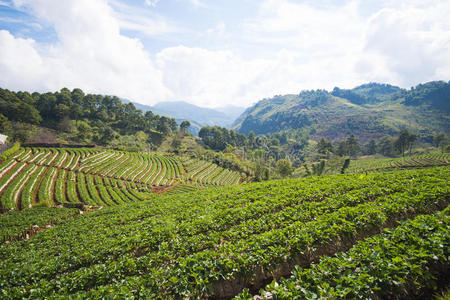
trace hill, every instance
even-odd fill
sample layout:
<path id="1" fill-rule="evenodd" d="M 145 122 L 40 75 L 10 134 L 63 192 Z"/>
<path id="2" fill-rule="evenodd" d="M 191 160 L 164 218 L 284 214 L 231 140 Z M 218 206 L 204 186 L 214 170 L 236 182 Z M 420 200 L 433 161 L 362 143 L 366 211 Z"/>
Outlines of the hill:
<path id="1" fill-rule="evenodd" d="M 377 139 L 384 135 L 394 135 L 404 128 L 414 131 L 423 139 L 430 139 L 434 132 L 450 132 L 450 83 L 438 81 L 418 85 L 410 90 L 406 90 L 391 85 L 374 83 L 365 84 L 349 90 L 336 88 L 331 92 L 323 90 L 303 91 L 296 95 L 275 96 L 269 99 L 264 99 L 248 109 L 234 122 L 233 126 L 238 132 L 248 134 L 251 130 L 257 134 L 269 134 L 285 130 L 300 129 L 309 130 L 315 139 L 322 137 L 334 141 L 341 140 L 353 133 L 363 144 L 371 139 Z"/>
<path id="2" fill-rule="evenodd" d="M 76 88 L 71 91 L 65 88 L 57 92 L 40 93 L 36 92 L 15 92 L 0 88 L 0 132 L 11 137 L 13 141 L 41 143 L 86 144 L 94 144 L 135 151 L 147 149 L 156 149 L 164 139 L 178 130 L 178 124 L 174 119 L 163 116 L 156 115 L 149 111 L 145 113 L 138 109 L 131 103 L 123 103 L 118 97 L 90 94 L 86 94 L 80 89 Z"/>

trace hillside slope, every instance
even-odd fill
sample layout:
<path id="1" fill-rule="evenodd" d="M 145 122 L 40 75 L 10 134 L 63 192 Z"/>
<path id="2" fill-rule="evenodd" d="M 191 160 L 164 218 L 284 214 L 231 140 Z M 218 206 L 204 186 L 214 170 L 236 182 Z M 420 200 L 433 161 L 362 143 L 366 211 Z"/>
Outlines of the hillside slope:
<path id="1" fill-rule="evenodd" d="M 48 205 L 71 203 L 75 203 L 99 206 L 110 206 L 147 199 L 152 196 L 152 192 L 160 193 L 174 188 L 181 184 L 192 186 L 194 189 L 213 186 L 232 185 L 240 182 L 240 173 L 223 168 L 211 162 L 185 157 L 142 152 L 129 152 L 97 149 L 93 148 L 21 148 L 5 160 L 0 162 L 0 213 L 9 210 L 29 208 L 38 203 Z"/>
<path id="2" fill-rule="evenodd" d="M 269 99 L 264 99 L 245 111 L 235 122 L 232 127 L 239 132 L 246 134 L 253 130 L 256 134 L 267 134 L 290 129 L 310 129 L 314 138 L 324 137 L 330 140 L 340 140 L 351 134 L 355 134 L 361 142 L 366 142 L 371 139 L 375 139 L 387 134 L 394 135 L 403 128 L 407 128 L 417 133 L 422 138 L 427 138 L 434 132 L 450 132 L 450 83 L 440 81 L 422 84 L 410 90 L 406 90 L 390 85 L 373 83 L 362 85 L 350 90 L 335 88 L 331 93 L 324 90 L 303 91 L 297 95 L 276 96 Z"/>

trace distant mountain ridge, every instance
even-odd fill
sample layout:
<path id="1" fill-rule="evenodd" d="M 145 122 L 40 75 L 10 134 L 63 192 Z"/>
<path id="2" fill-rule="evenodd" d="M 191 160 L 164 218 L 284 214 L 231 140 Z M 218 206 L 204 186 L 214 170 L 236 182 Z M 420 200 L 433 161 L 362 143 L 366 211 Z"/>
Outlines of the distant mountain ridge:
<path id="1" fill-rule="evenodd" d="M 213 126 L 215 125 L 223 127 L 230 127 L 235 119 L 244 112 L 245 108 L 230 105 L 214 109 L 197 106 L 183 101 L 174 101 L 172 102 L 160 102 L 152 106 L 150 106 L 132 102 L 136 107 L 144 112 L 149 110 L 156 114 L 171 117 L 176 119 L 178 123 L 184 120 L 190 121 L 191 125 L 191 131 L 196 134 L 202 126 Z M 128 99 L 124 101 L 130 102 Z"/>
<path id="2" fill-rule="evenodd" d="M 418 85 L 409 90 L 387 84 L 371 83 L 361 85 L 352 89 L 341 89 L 337 87 L 330 92 L 323 90 L 303 91 L 296 95 L 273 96 L 273 98 L 263 99 L 245 111 L 233 124 L 232 128 L 241 133 L 248 134 L 251 130 L 257 134 L 269 134 L 285 130 L 310 129 L 313 138 L 325 137 L 330 140 L 340 140 L 351 134 L 355 134 L 362 142 L 378 138 L 384 135 L 395 135 L 399 130 L 406 128 L 415 132 L 423 138 L 429 137 L 435 131 L 450 133 L 450 82 L 434 81 Z"/>

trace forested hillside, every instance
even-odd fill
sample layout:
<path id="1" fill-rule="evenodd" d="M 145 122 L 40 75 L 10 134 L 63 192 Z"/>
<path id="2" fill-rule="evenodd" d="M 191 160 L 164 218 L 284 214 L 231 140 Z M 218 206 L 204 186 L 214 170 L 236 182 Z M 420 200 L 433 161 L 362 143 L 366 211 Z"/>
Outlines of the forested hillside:
<path id="1" fill-rule="evenodd" d="M 341 140 L 353 133 L 361 142 L 365 143 L 372 139 L 377 139 L 385 135 L 395 136 L 401 129 L 413 130 L 423 140 L 431 141 L 434 132 L 441 132 L 448 133 L 450 129 L 450 82 L 437 81 L 418 85 L 408 90 L 385 84 L 372 83 L 359 86 L 350 90 L 335 88 L 330 92 L 323 90 L 303 91 L 296 95 L 276 96 L 272 98 L 262 100 L 244 112 L 234 123 L 234 127 L 238 132 L 247 134 L 251 131 L 258 135 L 274 133 L 287 130 L 303 130 L 311 134 L 313 138 L 318 139 L 322 137 L 332 141 Z"/>
<path id="2" fill-rule="evenodd" d="M 123 104 L 118 97 L 89 94 L 85 94 L 81 89 L 75 89 L 71 91 L 65 88 L 58 92 L 41 94 L 36 92 L 14 92 L 0 88 L 0 132 L 23 142 L 55 142 L 60 141 L 68 143 L 74 143 L 106 145 L 137 150 L 143 150 L 149 148 L 154 148 L 161 143 L 164 137 L 169 135 L 178 128 L 175 120 L 164 116 L 154 115 L 150 110 L 144 113 L 136 108 L 132 103 Z"/>

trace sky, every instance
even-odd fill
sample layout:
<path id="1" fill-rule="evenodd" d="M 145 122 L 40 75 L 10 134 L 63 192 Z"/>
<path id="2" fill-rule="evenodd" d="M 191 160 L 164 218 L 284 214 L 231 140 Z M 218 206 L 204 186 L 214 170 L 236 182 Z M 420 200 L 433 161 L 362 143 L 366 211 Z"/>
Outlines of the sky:
<path id="1" fill-rule="evenodd" d="M 264 98 L 311 89 L 351 88 L 363 83 L 372 82 L 389 83 L 406 88 L 432 80 L 450 80 L 450 0 L 441 0 L 213 0 L 0 0 L 0 87 L 16 91 L 56 91 L 62 88 L 80 88 L 87 93 L 114 95 L 143 104 L 151 105 L 163 101 L 185 101 L 205 107 L 219 107 L 227 105 L 249 106 Z"/>

